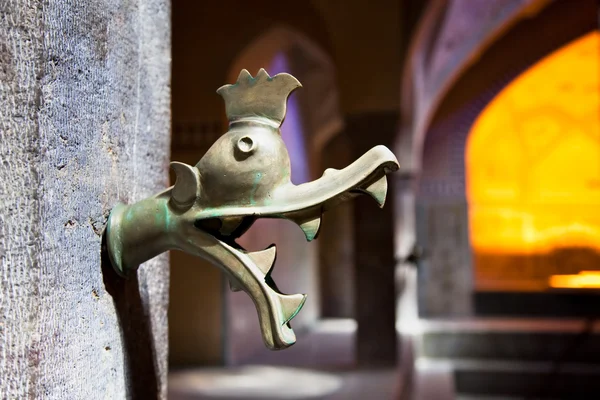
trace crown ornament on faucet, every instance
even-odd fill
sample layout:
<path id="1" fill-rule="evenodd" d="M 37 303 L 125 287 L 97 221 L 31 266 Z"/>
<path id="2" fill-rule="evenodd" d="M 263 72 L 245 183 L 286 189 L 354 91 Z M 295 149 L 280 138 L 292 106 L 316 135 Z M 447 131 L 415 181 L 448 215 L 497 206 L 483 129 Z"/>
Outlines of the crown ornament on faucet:
<path id="1" fill-rule="evenodd" d="M 276 257 L 275 244 L 261 251 L 247 251 L 235 242 L 258 218 L 281 218 L 293 221 L 302 229 L 309 242 L 318 235 L 323 213 L 340 203 L 361 194 L 370 195 L 383 208 L 387 191 L 387 174 L 400 168 L 392 152 L 384 146 L 376 146 L 342 170 L 327 169 L 320 179 L 299 185 L 292 184 L 289 156 L 279 130 L 285 117 L 287 97 L 302 84 L 290 74 L 282 73 L 271 77 L 262 68 L 254 78 L 243 69 L 236 83 L 223 86 L 216 91 L 224 98 L 230 129 L 217 140 L 195 166 L 177 162 L 170 163 L 177 176 L 175 184 L 159 194 L 131 205 L 117 204 L 110 213 L 105 234 L 108 253 L 114 269 L 121 275 L 127 277 L 136 271 L 140 264 L 167 250 L 180 250 L 207 260 L 225 272 L 232 291 L 244 291 L 251 297 L 257 310 L 263 339 L 268 348 L 276 350 L 291 346 L 297 340 L 289 322 L 301 309 L 306 299 L 304 294 L 282 294 L 271 277 Z"/>
<path id="2" fill-rule="evenodd" d="M 242 122 L 252 122 L 261 123 L 277 127 L 281 126 L 286 114 L 287 99 L 292 92 L 302 86 L 298 80 L 290 74 L 280 73 L 271 78 L 262 67 L 254 78 L 245 68 L 239 75 L 236 83 L 223 86 L 216 91 L 225 99 L 226 114 L 231 124 Z"/>

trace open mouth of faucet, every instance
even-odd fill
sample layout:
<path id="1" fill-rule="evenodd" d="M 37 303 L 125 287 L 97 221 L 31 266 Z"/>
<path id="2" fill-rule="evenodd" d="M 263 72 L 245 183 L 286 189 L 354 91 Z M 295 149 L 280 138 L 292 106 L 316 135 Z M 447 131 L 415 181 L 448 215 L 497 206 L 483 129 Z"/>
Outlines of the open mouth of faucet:
<path id="1" fill-rule="evenodd" d="M 223 229 L 224 223 L 222 219 L 218 218 L 199 219 L 195 221 L 194 226 L 199 229 L 211 235 L 217 240 L 240 252 L 248 254 L 252 252 L 240 245 L 237 241 L 253 224 L 257 218 L 253 216 L 248 216 L 244 217 L 240 217 L 235 229 L 228 234 L 223 234 L 221 230 Z M 279 290 L 271 276 L 271 273 L 274 266 L 273 264 L 270 269 L 265 274 L 265 283 L 279 294 L 283 294 Z M 230 287 L 232 291 L 241 291 L 240 287 L 230 280 Z M 272 244 L 262 251 L 266 251 L 271 248 L 275 248 L 276 244 Z M 276 261 L 276 257 L 274 258 L 273 263 Z"/>
<path id="2" fill-rule="evenodd" d="M 195 227 L 213 236 L 218 240 L 236 250 L 247 254 L 252 253 L 236 242 L 253 224 L 257 218 L 253 216 L 246 216 L 248 217 L 243 217 L 237 228 L 228 235 L 224 235 L 220 231 L 223 225 L 223 221 L 218 218 L 213 218 L 202 220 L 197 220 L 195 223 Z M 273 290 L 277 293 L 284 295 L 279 289 L 271 275 L 277 257 L 274 258 L 273 264 L 264 277 L 265 283 Z M 230 287 L 232 291 L 239 291 L 243 289 L 233 281 L 230 280 Z M 267 251 L 272 248 L 276 251 L 276 244 L 271 244 L 263 251 Z M 286 323 L 288 326 L 292 316 Z"/>
<path id="3" fill-rule="evenodd" d="M 241 217 L 219 218 L 219 217 L 200 219 L 196 219 L 194 223 L 195 227 L 211 234 L 217 238 L 233 247 L 242 248 L 236 242 L 253 224 L 258 219 L 254 216 L 239 216 Z"/>
<path id="4" fill-rule="evenodd" d="M 235 241 L 257 220 L 253 215 L 241 218 L 236 228 L 228 235 L 221 234 L 220 230 L 224 223 L 220 218 L 212 218 L 195 221 L 194 227 L 202 236 L 210 236 L 218 249 L 215 259 L 220 260 L 216 264 L 226 271 L 231 291 L 245 291 L 254 302 L 259 318 L 261 329 L 266 346 L 273 350 L 284 349 L 294 344 L 296 340 L 290 321 L 296 316 L 303 306 L 306 300 L 306 294 L 286 294 L 280 291 L 271 275 L 276 261 L 276 247 L 274 243 L 265 249 L 257 251 L 248 251 Z"/>

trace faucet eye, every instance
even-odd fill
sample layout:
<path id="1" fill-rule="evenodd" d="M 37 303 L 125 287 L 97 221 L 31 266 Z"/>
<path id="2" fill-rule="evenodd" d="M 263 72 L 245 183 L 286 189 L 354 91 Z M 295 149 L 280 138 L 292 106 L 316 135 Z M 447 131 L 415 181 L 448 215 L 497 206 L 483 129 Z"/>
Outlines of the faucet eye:
<path id="1" fill-rule="evenodd" d="M 236 149 L 241 156 L 247 157 L 253 153 L 256 149 L 256 144 L 252 139 L 250 136 L 243 136 L 238 140 L 237 145 L 237 149 Z"/>

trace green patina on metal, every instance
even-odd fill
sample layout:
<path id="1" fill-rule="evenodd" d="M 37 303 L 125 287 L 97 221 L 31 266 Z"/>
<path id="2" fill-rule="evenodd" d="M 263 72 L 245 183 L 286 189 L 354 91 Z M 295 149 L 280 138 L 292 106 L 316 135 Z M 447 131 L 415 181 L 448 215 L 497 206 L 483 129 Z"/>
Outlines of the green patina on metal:
<path id="1" fill-rule="evenodd" d="M 170 215 L 171 215 L 168 205 L 166 201 L 161 204 L 161 209 L 162 221 L 164 224 L 164 229 L 168 231 L 170 230 L 171 226 L 171 219 Z"/>
<path id="2" fill-rule="evenodd" d="M 250 197 L 250 203 L 252 206 L 256 205 L 256 202 L 254 197 L 257 190 L 258 190 L 259 184 L 262 178 L 262 174 L 261 172 L 257 172 L 254 180 L 253 185 L 252 191 Z"/>
<path id="3" fill-rule="evenodd" d="M 217 140 L 195 166 L 174 162 L 170 163 L 178 178 L 174 186 L 155 196 L 131 205 L 117 205 L 111 212 L 105 234 L 111 262 L 119 275 L 130 276 L 135 273 L 140 264 L 165 251 L 176 249 L 207 259 L 228 274 L 231 290 L 244 290 L 253 300 L 257 310 L 264 342 L 268 348 L 276 350 L 291 346 L 297 340 L 289 322 L 301 309 L 307 297 L 302 294 L 285 295 L 279 291 L 270 274 L 277 253 L 274 246 L 261 251 L 248 252 L 234 242 L 257 218 L 284 218 L 297 223 L 309 241 L 317 236 L 323 212 L 342 201 L 348 200 L 361 193 L 370 194 L 382 207 L 387 193 L 386 175 L 399 167 L 395 157 L 385 146 L 376 146 L 346 168 L 301 185 L 292 184 L 289 156 L 279 128 L 285 116 L 287 97 L 301 84 L 290 74 L 279 74 L 271 78 L 262 68 L 254 78 L 244 69 L 235 84 L 222 86 L 218 91 L 224 98 L 231 129 Z"/>

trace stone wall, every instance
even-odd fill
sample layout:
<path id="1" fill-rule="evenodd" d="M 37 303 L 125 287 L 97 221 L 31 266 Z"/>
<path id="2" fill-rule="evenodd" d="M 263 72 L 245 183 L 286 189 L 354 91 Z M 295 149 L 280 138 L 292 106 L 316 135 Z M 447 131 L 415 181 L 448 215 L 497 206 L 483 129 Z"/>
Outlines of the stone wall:
<path id="1" fill-rule="evenodd" d="M 168 2 L 161 0 L 126 2 L 111 0 L 53 2 L 11 0 L 0 5 L 0 398 L 162 398 L 166 397 L 167 347 L 168 258 L 164 255 L 143 265 L 136 278 L 124 282 L 101 258 L 101 237 L 109 211 L 118 201 L 130 203 L 153 194 L 167 185 L 170 116 L 170 11 Z"/>

